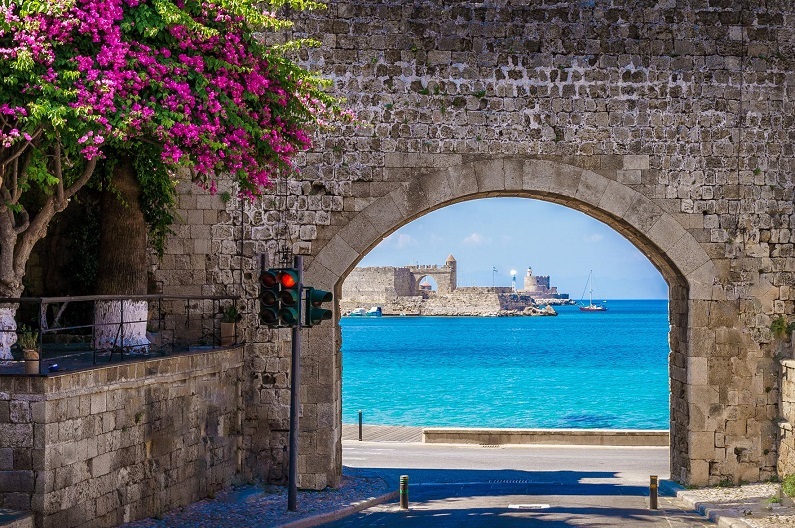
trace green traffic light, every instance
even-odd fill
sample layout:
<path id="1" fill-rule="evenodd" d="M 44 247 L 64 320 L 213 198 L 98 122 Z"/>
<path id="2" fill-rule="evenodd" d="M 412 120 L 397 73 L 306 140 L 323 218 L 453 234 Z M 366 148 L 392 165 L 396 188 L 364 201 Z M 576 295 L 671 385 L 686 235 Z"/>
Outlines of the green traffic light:
<path id="1" fill-rule="evenodd" d="M 283 307 L 293 307 L 298 305 L 299 299 L 299 294 L 297 290 L 282 290 L 279 294 L 279 299 Z"/>
<path id="2" fill-rule="evenodd" d="M 309 287 L 311 288 L 305 288 L 306 292 L 305 321 L 305 326 L 310 327 L 319 324 L 324 320 L 330 320 L 332 317 L 332 311 L 322 307 L 322 303 L 333 301 L 333 295 L 331 292 Z"/>
<path id="3" fill-rule="evenodd" d="M 326 302 L 330 302 L 333 300 L 333 296 L 332 292 L 313 288 L 310 288 L 307 294 L 308 300 L 311 305 L 315 307 L 320 307 L 322 303 Z"/>
<path id="4" fill-rule="evenodd" d="M 291 327 L 298 325 L 300 317 L 300 312 L 298 308 L 292 308 L 284 307 L 279 310 L 278 315 L 279 319 L 286 325 Z"/>

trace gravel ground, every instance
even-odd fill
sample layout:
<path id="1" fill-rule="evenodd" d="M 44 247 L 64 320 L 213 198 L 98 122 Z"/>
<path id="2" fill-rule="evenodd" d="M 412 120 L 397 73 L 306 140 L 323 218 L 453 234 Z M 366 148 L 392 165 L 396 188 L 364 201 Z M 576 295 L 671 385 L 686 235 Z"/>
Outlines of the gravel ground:
<path id="1" fill-rule="evenodd" d="M 294 512 L 287 512 L 287 487 L 250 485 L 237 487 L 221 492 L 212 499 L 206 499 L 163 515 L 158 518 L 150 518 L 122 525 L 123 528 L 262 528 L 279 526 L 317 515 L 336 511 L 359 502 L 388 493 L 387 484 L 379 478 L 368 478 L 344 476 L 341 487 L 337 489 L 328 489 L 320 491 L 299 491 L 297 498 L 298 511 Z"/>
<path id="2" fill-rule="evenodd" d="M 724 519 L 724 525 L 730 518 L 733 526 L 740 526 L 744 525 L 751 528 L 774 528 L 795 527 L 795 505 L 791 499 L 784 496 L 780 503 L 772 501 L 773 498 L 781 498 L 780 485 L 776 483 L 766 483 L 764 484 L 752 484 L 735 487 L 721 487 L 682 491 L 678 493 L 679 497 L 715 521 L 717 517 Z"/>

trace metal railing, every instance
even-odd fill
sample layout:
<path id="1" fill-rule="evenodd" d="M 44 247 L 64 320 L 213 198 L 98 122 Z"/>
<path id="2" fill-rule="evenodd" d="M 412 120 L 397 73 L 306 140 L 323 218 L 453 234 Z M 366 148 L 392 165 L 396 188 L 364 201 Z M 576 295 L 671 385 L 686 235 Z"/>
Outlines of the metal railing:
<path id="1" fill-rule="evenodd" d="M 155 295 L 123 296 L 97 295 L 95 296 L 0 298 L 0 308 L 14 314 L 15 326 L 0 323 L 0 346 L 15 340 L 9 334 L 17 334 L 17 343 L 9 346 L 11 358 L 0 359 L 0 375 L 47 375 L 65 371 L 86 370 L 115 361 L 120 362 L 220 348 L 240 342 L 239 324 L 234 325 L 230 336 L 222 336 L 221 321 L 224 314 L 232 307 L 236 313 L 240 311 L 240 296 L 189 296 Z M 23 350 L 19 344 L 20 337 L 27 337 L 30 342 L 35 333 L 35 350 Z"/>

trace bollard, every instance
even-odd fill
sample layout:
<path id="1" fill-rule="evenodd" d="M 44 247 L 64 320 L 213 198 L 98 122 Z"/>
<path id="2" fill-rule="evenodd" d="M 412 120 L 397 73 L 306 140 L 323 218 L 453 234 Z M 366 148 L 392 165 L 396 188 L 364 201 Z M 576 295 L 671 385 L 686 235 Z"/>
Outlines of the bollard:
<path id="1" fill-rule="evenodd" d="M 654 510 L 658 509 L 658 478 L 655 474 L 650 477 L 650 491 L 649 495 L 650 499 L 649 504 L 650 509 Z"/>
<path id="2" fill-rule="evenodd" d="M 400 509 L 408 509 L 409 505 L 408 492 L 408 475 L 401 475 L 400 478 L 400 488 L 399 492 L 400 504 Z"/>
<path id="3" fill-rule="evenodd" d="M 363 421 L 362 412 L 360 409 L 358 412 L 358 426 L 359 424 L 358 431 L 358 440 L 362 442 L 362 425 Z"/>

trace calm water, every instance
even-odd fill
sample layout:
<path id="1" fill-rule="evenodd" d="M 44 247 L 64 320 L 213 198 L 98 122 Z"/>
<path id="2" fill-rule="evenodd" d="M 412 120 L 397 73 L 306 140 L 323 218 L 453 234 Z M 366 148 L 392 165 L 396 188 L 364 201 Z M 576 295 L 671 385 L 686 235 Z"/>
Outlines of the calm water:
<path id="1" fill-rule="evenodd" d="M 558 317 L 516 317 L 494 318 L 460 317 L 422 317 L 342 318 L 343 346 L 343 423 L 356 423 L 358 409 L 364 411 L 364 421 L 371 424 L 478 427 L 607 428 L 668 429 L 669 421 L 667 300 L 657 301 L 609 301 L 607 313 L 582 313 L 574 306 L 557 307 Z"/>

